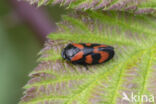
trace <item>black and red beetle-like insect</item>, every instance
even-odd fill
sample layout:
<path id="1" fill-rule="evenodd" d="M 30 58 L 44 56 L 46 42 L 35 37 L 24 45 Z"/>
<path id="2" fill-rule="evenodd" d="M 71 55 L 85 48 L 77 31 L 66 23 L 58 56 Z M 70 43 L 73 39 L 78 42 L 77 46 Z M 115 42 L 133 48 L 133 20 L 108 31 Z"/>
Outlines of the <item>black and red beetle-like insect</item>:
<path id="1" fill-rule="evenodd" d="M 73 64 L 90 65 L 103 63 L 109 60 L 114 57 L 115 51 L 114 53 L 114 48 L 111 46 L 100 44 L 83 43 L 78 43 L 80 44 L 74 43 L 70 43 L 72 44 L 68 44 L 63 50 L 62 53 L 62 57 L 67 60 L 73 63 Z"/>

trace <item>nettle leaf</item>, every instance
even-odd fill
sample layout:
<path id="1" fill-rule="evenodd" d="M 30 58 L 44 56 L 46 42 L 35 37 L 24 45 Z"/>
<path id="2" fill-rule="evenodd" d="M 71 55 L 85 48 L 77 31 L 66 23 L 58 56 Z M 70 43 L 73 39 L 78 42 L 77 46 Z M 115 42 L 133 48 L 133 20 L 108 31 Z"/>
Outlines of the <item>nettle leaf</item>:
<path id="1" fill-rule="evenodd" d="M 24 97 L 21 99 L 20 104 L 117 104 L 132 103 L 127 101 L 122 100 L 123 94 L 124 93 L 131 97 L 131 93 L 142 95 L 151 95 L 156 96 L 156 57 L 156 19 L 152 17 L 148 16 L 135 16 L 131 14 L 124 13 L 108 12 L 108 13 L 85 11 L 87 12 L 76 12 L 69 15 L 65 15 L 62 22 L 58 23 L 59 29 L 58 33 L 53 33 L 48 36 L 49 40 L 45 43 L 45 47 L 40 53 L 41 56 L 39 60 L 40 64 L 36 67 L 34 71 L 30 73 L 31 80 L 26 84 L 25 88 Z M 70 42 L 94 43 L 98 43 L 112 45 L 115 49 L 115 57 L 108 62 L 100 65 L 88 66 L 88 71 L 84 66 L 78 65 L 74 65 L 62 59 L 61 54 L 62 49 Z M 133 102 L 133 104 L 142 104 L 141 100 L 136 101 L 138 102 Z"/>
<path id="2" fill-rule="evenodd" d="M 132 12 L 138 14 L 154 14 L 155 16 L 156 12 L 156 1 L 154 0 L 24 0 L 30 3 L 31 4 L 37 4 L 39 6 L 43 5 L 58 4 L 61 6 L 63 6 L 67 8 L 70 8 L 80 10 L 95 10 L 112 11 L 125 11 Z"/>

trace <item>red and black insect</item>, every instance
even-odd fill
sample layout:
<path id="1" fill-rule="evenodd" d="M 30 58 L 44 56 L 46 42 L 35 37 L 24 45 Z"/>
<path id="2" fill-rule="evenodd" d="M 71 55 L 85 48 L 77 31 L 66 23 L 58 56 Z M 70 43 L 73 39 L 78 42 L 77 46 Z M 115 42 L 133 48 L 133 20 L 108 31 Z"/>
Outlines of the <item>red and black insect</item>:
<path id="1" fill-rule="evenodd" d="M 73 63 L 73 64 L 90 65 L 103 63 L 109 60 L 113 57 L 115 52 L 114 53 L 114 48 L 110 46 L 106 45 L 99 44 L 83 43 L 78 43 L 80 44 L 74 43 L 70 43 L 72 44 L 68 44 L 63 50 L 62 53 L 62 57 L 67 60 Z"/>

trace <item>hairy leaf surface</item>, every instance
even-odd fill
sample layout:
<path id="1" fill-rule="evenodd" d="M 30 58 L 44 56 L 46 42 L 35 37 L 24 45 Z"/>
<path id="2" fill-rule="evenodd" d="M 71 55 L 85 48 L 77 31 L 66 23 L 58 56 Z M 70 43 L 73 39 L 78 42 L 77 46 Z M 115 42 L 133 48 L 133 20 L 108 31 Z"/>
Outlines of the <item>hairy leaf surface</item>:
<path id="1" fill-rule="evenodd" d="M 70 8 L 78 10 L 94 10 L 111 11 L 125 11 L 134 13 L 139 14 L 154 14 L 155 16 L 156 12 L 156 1 L 154 0 L 25 0 L 23 1 L 27 1 L 31 4 L 37 4 L 39 6 L 43 5 L 47 5 L 54 4 L 52 5 L 60 4 L 58 5 L 63 6 L 67 8 Z"/>
<path id="2" fill-rule="evenodd" d="M 40 56 L 39 63 L 40 63 L 30 75 L 31 79 L 25 86 L 26 91 L 24 92 L 24 96 L 21 100 L 20 104 L 132 104 L 132 102 L 124 101 L 122 99 L 124 93 L 126 93 L 129 97 L 131 93 L 143 95 L 152 95 L 156 96 L 156 57 L 156 21 L 155 17 L 134 15 L 125 13 L 107 12 L 104 13 L 100 12 L 95 12 L 87 11 L 85 12 L 74 12 L 67 16 L 63 16 L 63 22 L 58 23 L 59 31 L 48 36 L 49 40 L 45 44 L 45 48 L 40 52 L 41 58 Z M 70 42 L 83 43 L 98 43 L 112 45 L 115 49 L 115 57 L 110 61 L 106 63 L 100 65 L 88 66 L 89 70 L 86 70 L 85 66 L 77 65 L 73 65 L 65 60 L 62 59 L 61 54 L 62 49 Z M 142 104 L 142 100 L 137 102 L 134 102 L 134 104 Z"/>

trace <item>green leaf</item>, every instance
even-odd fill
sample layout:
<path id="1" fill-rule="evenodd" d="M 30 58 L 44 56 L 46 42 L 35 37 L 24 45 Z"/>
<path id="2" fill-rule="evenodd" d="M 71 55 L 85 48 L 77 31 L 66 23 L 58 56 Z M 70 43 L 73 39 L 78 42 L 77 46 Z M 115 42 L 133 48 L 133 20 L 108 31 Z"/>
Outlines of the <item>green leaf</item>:
<path id="1" fill-rule="evenodd" d="M 64 7 L 78 10 L 94 10 L 111 11 L 123 11 L 128 12 L 126 11 L 138 14 L 154 14 L 155 16 L 156 10 L 156 1 L 154 0 L 148 0 L 148 2 L 145 0 L 24 0 L 30 3 L 30 4 L 34 4 L 37 3 L 38 5 L 39 6 L 44 5 L 59 4 L 61 6 L 66 6 Z"/>
<path id="2" fill-rule="evenodd" d="M 40 53 L 41 56 L 39 60 L 40 63 L 30 75 L 31 79 L 25 86 L 26 91 L 24 92 L 24 96 L 21 100 L 20 104 L 38 104 L 42 103 L 49 104 L 122 104 L 122 96 L 123 92 L 127 93 L 129 97 L 132 91 L 134 94 L 149 95 L 156 95 L 155 88 L 155 83 L 156 63 L 156 28 L 156 19 L 152 17 L 148 16 L 138 16 L 126 13 L 106 12 L 105 13 L 97 12 L 85 11 L 87 12 L 74 12 L 67 16 L 63 16 L 63 21 L 58 24 L 60 30 L 56 33 L 53 33 L 48 36 L 49 40 L 46 42 L 45 47 Z M 65 60 L 62 59 L 61 54 L 62 49 L 70 42 L 83 43 L 98 43 L 112 45 L 115 49 L 115 57 L 110 61 L 106 63 L 100 65 L 88 66 L 89 70 L 86 70 L 86 68 L 80 65 L 73 65 Z M 134 104 L 142 104 L 141 100 L 137 101 L 139 102 L 134 102 Z"/>

